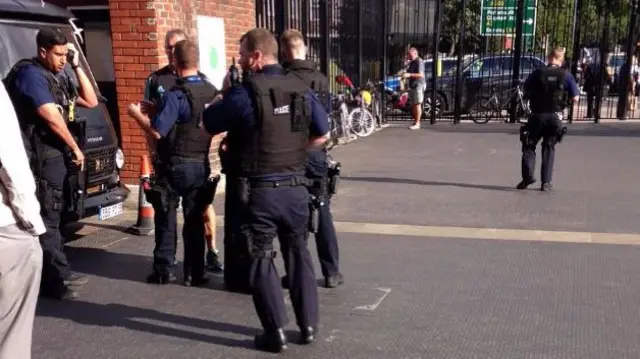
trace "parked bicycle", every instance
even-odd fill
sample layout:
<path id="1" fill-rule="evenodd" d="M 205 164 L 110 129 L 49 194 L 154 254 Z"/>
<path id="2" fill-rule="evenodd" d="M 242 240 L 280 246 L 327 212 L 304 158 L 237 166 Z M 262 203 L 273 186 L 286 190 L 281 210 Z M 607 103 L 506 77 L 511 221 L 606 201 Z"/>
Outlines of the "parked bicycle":
<path id="1" fill-rule="evenodd" d="M 487 101 L 483 100 L 480 104 L 480 111 L 471 118 L 475 123 L 482 124 L 488 123 L 493 118 L 508 120 L 508 114 L 511 108 L 513 101 L 516 101 L 517 111 L 517 121 L 524 124 L 531 113 L 529 107 L 528 101 L 524 100 L 524 94 L 522 88 L 523 81 L 520 79 L 516 87 L 499 93 L 495 84 L 491 86 L 490 95 Z M 502 104 L 500 98 L 508 98 Z M 507 111 L 507 116 L 503 116 L 503 110 Z"/>
<path id="2" fill-rule="evenodd" d="M 330 138 L 328 142 L 327 149 L 331 149 L 341 142 L 339 140 L 343 138 L 347 141 L 357 138 L 357 137 L 352 131 L 349 119 L 349 110 L 345 98 L 346 94 L 339 92 L 334 98 L 332 111 L 328 114 L 330 123 Z"/>

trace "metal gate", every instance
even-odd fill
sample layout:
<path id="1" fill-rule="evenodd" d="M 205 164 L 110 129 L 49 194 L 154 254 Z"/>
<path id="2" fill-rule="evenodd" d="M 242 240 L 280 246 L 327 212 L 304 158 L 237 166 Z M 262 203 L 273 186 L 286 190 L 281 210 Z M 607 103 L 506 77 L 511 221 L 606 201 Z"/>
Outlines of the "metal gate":
<path id="1" fill-rule="evenodd" d="M 433 0 L 256 0 L 257 26 L 269 28 L 278 36 L 287 28 L 298 28 L 305 36 L 310 49 L 310 55 L 332 82 L 332 89 L 337 92 L 342 87 L 334 81 L 337 75 L 347 75 L 357 87 L 368 80 L 383 81 L 387 87 L 399 84 L 397 71 L 404 69 L 407 48 L 416 47 L 425 63 L 427 82 L 423 112 L 431 121 L 446 120 L 457 122 L 466 119 L 482 122 L 495 119 L 515 121 L 520 114 L 517 90 L 521 82 L 535 69 L 545 65 L 548 52 L 557 47 L 565 47 L 565 67 L 573 73 L 581 86 L 580 102 L 566 110 L 566 118 L 570 121 L 598 121 L 602 119 L 640 118 L 640 110 L 628 110 L 638 92 L 634 89 L 639 82 L 636 55 L 640 46 L 637 26 L 638 0 L 465 0 L 455 1 Z M 407 116 L 406 111 L 396 110 L 395 114 Z"/>

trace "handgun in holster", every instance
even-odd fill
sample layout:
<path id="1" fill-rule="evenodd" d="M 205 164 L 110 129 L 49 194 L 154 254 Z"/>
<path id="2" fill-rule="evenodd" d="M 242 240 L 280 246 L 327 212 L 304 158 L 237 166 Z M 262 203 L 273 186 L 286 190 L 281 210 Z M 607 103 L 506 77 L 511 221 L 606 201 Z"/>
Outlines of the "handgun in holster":
<path id="1" fill-rule="evenodd" d="M 341 166 L 340 162 L 334 162 L 336 163 L 332 163 L 329 167 L 328 174 L 328 191 L 329 195 L 333 195 L 337 193 L 337 189 L 339 180 L 340 178 Z"/>
<path id="2" fill-rule="evenodd" d="M 153 208 L 160 209 L 166 213 L 169 209 L 168 188 L 160 182 L 153 178 L 141 180 L 147 201 L 152 204 Z"/>
<path id="3" fill-rule="evenodd" d="M 318 232 L 319 225 L 319 221 L 320 207 L 324 206 L 324 199 L 320 196 L 316 196 L 312 194 L 310 196 L 309 208 L 310 218 L 309 216 L 308 231 L 314 234 Z"/>
<path id="4" fill-rule="evenodd" d="M 523 145 L 528 146 L 529 144 L 530 131 L 529 130 L 526 125 L 524 125 L 520 127 L 520 140 Z"/>
<path id="5" fill-rule="evenodd" d="M 562 141 L 568 130 L 566 126 L 562 126 L 560 130 L 558 132 L 557 137 L 557 141 L 558 143 L 562 142 Z"/>

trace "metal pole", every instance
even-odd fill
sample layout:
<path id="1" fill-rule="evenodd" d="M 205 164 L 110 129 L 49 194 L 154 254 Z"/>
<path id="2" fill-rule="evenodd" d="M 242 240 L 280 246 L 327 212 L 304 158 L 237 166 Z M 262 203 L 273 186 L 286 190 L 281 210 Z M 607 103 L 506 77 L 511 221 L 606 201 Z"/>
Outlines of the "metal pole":
<path id="1" fill-rule="evenodd" d="M 363 86 L 362 74 L 363 76 L 363 17 L 362 4 L 362 0 L 357 0 L 357 17 L 358 35 L 357 39 L 358 43 L 358 56 L 357 65 L 358 81 L 356 86 Z"/>
<path id="2" fill-rule="evenodd" d="M 619 80 L 618 91 L 617 118 L 619 119 L 624 119 L 627 117 L 628 113 L 627 99 L 629 91 L 629 83 L 631 72 L 631 68 L 633 60 L 633 46 L 635 41 L 633 41 L 636 26 L 638 7 L 638 0 L 631 0 L 631 11 L 626 46 L 626 66 L 621 67 L 620 82 Z"/>
<path id="3" fill-rule="evenodd" d="M 512 88 L 516 87 L 520 78 L 520 64 L 522 56 L 523 39 L 523 27 L 525 4 L 525 0 L 517 0 L 516 23 L 515 49 L 514 51 L 512 80 Z M 517 111 L 518 104 L 512 100 L 510 112 L 510 123 L 516 123 L 518 114 Z"/>
<path id="4" fill-rule="evenodd" d="M 382 123 L 386 123 L 386 102 L 385 87 L 384 82 L 387 75 L 388 61 L 387 57 L 388 55 L 387 51 L 388 45 L 387 39 L 388 35 L 388 13 L 387 0 L 380 0 L 382 13 L 382 18 L 383 18 L 381 43 L 382 49 L 382 65 L 380 71 L 380 78 L 383 83 L 381 87 L 381 106 L 380 110 L 382 115 Z"/>
<path id="5" fill-rule="evenodd" d="M 433 58 L 431 80 L 430 86 L 431 104 L 430 124 L 436 124 L 436 115 L 437 85 L 436 87 L 438 65 L 439 57 L 438 45 L 440 38 L 441 16 L 442 0 L 435 0 L 435 17 L 434 22 L 432 44 Z"/>
<path id="6" fill-rule="evenodd" d="M 329 71 L 330 57 L 330 32 L 329 9 L 329 0 L 321 0 L 319 12 L 321 33 L 323 38 L 321 41 L 321 50 L 320 61 L 321 71 L 328 77 L 330 77 Z M 330 83 L 334 83 L 331 80 Z"/>
<path id="7" fill-rule="evenodd" d="M 583 0 L 576 0 L 574 4 L 574 8 L 573 35 L 573 51 L 571 71 L 574 77 L 577 78 L 578 67 L 580 48 L 581 29 L 580 22 L 583 6 Z M 574 106 L 572 105 L 569 110 L 568 118 L 568 122 L 571 123 L 573 122 L 574 112 Z"/>
<path id="8" fill-rule="evenodd" d="M 599 76 L 596 92 L 594 122 L 599 124 L 601 115 L 601 107 L 603 95 L 606 71 L 606 63 L 608 51 L 609 14 L 609 11 L 605 12 L 604 24 L 602 32 L 602 36 L 600 46 L 600 60 L 599 67 L 600 65 Z M 607 0 L 604 8 L 608 9 L 610 5 L 610 1 Z"/>
<path id="9" fill-rule="evenodd" d="M 458 48 L 458 53 L 456 75 L 455 95 L 454 106 L 454 123 L 456 124 L 460 122 L 461 118 L 461 107 L 463 87 L 464 86 L 462 70 L 464 53 L 465 29 L 466 24 L 465 20 L 465 16 L 461 16 L 461 20 L 459 37 Z M 460 12 L 464 14 L 467 4 L 466 0 L 461 0 Z M 436 104 L 432 104 L 432 106 Z"/>

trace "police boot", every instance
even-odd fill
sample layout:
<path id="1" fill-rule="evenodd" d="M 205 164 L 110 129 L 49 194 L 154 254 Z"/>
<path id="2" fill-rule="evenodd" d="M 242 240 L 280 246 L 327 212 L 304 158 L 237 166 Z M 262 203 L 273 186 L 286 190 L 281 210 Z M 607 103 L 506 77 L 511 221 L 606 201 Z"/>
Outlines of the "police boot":
<path id="1" fill-rule="evenodd" d="M 315 342 L 315 337 L 316 331 L 317 330 L 312 327 L 308 327 L 304 328 L 301 328 L 300 332 L 301 334 L 300 340 L 300 344 L 310 344 L 314 342 Z"/>
<path id="2" fill-rule="evenodd" d="M 535 178 L 532 178 L 524 180 L 517 184 L 516 188 L 519 190 L 523 190 L 525 189 L 532 184 L 536 182 L 536 180 Z"/>
<path id="3" fill-rule="evenodd" d="M 184 285 L 188 287 L 200 287 L 205 285 L 209 282 L 209 278 L 205 275 L 198 275 L 194 276 L 190 275 L 186 275 L 184 281 Z"/>
<path id="4" fill-rule="evenodd" d="M 344 278 L 342 274 L 340 273 L 335 274 L 337 275 L 330 276 L 325 278 L 325 286 L 328 288 L 335 288 L 344 283 Z"/>
<path id="5" fill-rule="evenodd" d="M 271 352 L 275 353 L 279 353 L 284 351 L 288 348 L 286 335 L 283 330 L 284 329 L 280 328 L 274 331 L 267 331 L 255 337 L 254 343 L 257 349 Z"/>
<path id="6" fill-rule="evenodd" d="M 548 183 L 543 183 L 541 187 L 541 191 L 548 192 L 552 191 L 552 184 L 547 182 Z"/>

